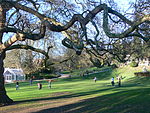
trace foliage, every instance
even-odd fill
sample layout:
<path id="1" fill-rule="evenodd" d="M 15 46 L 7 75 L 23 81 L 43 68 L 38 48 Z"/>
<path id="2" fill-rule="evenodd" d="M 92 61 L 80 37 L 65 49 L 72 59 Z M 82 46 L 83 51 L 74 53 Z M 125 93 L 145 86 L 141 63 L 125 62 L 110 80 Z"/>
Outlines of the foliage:
<path id="1" fill-rule="evenodd" d="M 60 77 L 57 74 L 53 74 L 53 73 L 41 73 L 41 72 L 37 72 L 33 74 L 28 75 L 29 78 L 31 78 L 31 77 L 35 79 L 51 79 L 51 78 L 57 78 L 57 77 Z M 33 77 L 34 76 L 34 77 Z"/>
<path id="2" fill-rule="evenodd" d="M 138 65 L 138 63 L 134 61 L 133 60 L 130 64 L 131 67 L 137 67 Z"/>
<path id="3" fill-rule="evenodd" d="M 117 68 L 119 67 L 115 64 L 112 64 L 111 67 L 113 68 Z"/>

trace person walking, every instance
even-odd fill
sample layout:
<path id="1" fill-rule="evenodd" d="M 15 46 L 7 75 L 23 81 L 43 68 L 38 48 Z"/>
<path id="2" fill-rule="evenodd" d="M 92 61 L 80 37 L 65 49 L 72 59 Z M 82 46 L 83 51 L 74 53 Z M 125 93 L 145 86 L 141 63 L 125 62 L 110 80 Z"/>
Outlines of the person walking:
<path id="1" fill-rule="evenodd" d="M 30 86 L 31 86 L 33 81 L 31 77 L 30 79 L 29 83 L 30 81 Z"/>
<path id="2" fill-rule="evenodd" d="M 118 83 L 118 87 L 121 87 L 121 77 L 119 76 L 117 77 Z"/>
<path id="3" fill-rule="evenodd" d="M 42 84 L 41 83 L 37 83 L 39 91 L 41 88 L 42 90 Z"/>
<path id="4" fill-rule="evenodd" d="M 114 78 L 113 76 L 111 79 L 111 83 L 113 87 L 115 85 Z"/>
<path id="5" fill-rule="evenodd" d="M 19 90 L 19 82 L 16 82 L 16 90 Z"/>
<path id="6" fill-rule="evenodd" d="M 93 79 L 96 84 L 97 78 L 97 77 L 93 77 L 95 78 Z"/>
<path id="7" fill-rule="evenodd" d="M 52 80 L 49 80 L 48 83 L 48 88 L 51 89 L 51 86 Z"/>

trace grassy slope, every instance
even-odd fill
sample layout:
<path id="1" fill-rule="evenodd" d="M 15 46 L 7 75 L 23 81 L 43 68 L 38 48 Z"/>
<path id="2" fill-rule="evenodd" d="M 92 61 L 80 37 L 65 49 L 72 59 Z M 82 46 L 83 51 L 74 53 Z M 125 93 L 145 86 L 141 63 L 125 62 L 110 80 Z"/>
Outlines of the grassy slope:
<path id="1" fill-rule="evenodd" d="M 135 113 L 150 113 L 149 107 L 150 105 L 149 101 L 150 101 L 149 95 L 150 97 L 150 78 L 146 77 L 135 77 L 133 73 L 137 72 L 142 70 L 139 68 L 123 67 L 125 68 L 114 69 L 114 70 L 110 69 L 109 71 L 91 75 L 84 77 L 76 77 L 65 79 L 58 79 L 52 83 L 52 89 L 47 89 L 47 81 L 42 81 L 43 86 L 43 90 L 38 90 L 36 86 L 37 82 L 34 82 L 33 86 L 29 86 L 29 83 L 27 82 L 20 83 L 20 90 L 16 91 L 15 88 L 15 84 L 7 84 L 6 87 L 8 94 L 13 100 L 18 102 L 17 104 L 10 106 L 0 108 L 1 112 L 9 112 L 12 110 L 16 112 L 20 111 L 20 109 L 35 108 L 31 110 L 43 112 L 51 112 L 55 111 L 57 113 L 64 111 L 67 113 L 77 113 L 75 112 L 84 113 L 130 113 L 128 112 Z M 118 74 L 123 77 L 122 83 L 122 87 L 112 87 L 110 83 L 110 79 L 113 75 L 114 77 Z M 93 79 L 96 75 L 98 79 L 97 83 L 93 83 Z M 47 107 L 41 108 L 38 106 L 49 106 Z M 75 75 L 79 72 L 78 71 L 74 71 Z"/>

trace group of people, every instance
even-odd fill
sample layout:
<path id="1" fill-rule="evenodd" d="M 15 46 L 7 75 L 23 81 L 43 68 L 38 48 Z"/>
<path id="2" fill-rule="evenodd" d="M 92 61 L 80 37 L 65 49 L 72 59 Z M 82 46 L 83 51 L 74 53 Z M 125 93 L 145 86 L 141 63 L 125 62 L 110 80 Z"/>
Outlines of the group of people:
<path id="1" fill-rule="evenodd" d="M 122 77 L 118 76 L 116 78 L 118 82 L 117 81 L 119 88 L 121 85 L 121 81 Z M 112 86 L 115 86 L 115 80 L 113 76 L 111 79 L 111 82 Z M 51 84 L 53 80 L 48 80 L 48 88 L 51 88 Z M 41 83 L 37 83 L 38 88 L 39 90 L 42 89 L 42 84 Z M 20 89 L 19 88 L 19 82 L 16 82 L 16 90 Z M 33 81 L 32 79 L 32 77 L 29 81 L 30 83 L 31 86 Z M 95 78 L 93 79 L 96 84 L 97 78 L 97 77 L 93 77 Z"/>
<path id="2" fill-rule="evenodd" d="M 48 80 L 48 88 L 50 89 L 52 87 L 51 84 L 53 80 L 49 79 L 51 80 Z M 42 89 L 42 84 L 41 83 L 37 83 L 38 88 L 39 90 Z M 19 82 L 16 82 L 16 90 L 19 90 Z M 33 82 L 33 81 L 32 77 L 29 81 L 30 85 L 31 87 Z"/>
<path id="3" fill-rule="evenodd" d="M 53 79 L 49 79 L 51 80 L 48 80 L 48 88 L 51 89 L 53 87 L 51 85 L 54 80 Z M 42 90 L 42 84 L 41 83 L 37 83 L 39 91 L 41 88 Z"/>
<path id="4" fill-rule="evenodd" d="M 117 76 L 116 79 L 117 79 L 118 87 L 121 87 L 121 81 L 122 77 L 121 76 Z M 115 86 L 115 78 L 113 77 L 112 76 L 111 81 L 112 86 Z M 98 77 L 94 77 L 93 79 L 96 84 L 97 78 Z"/>
<path id="5" fill-rule="evenodd" d="M 121 87 L 121 81 L 122 77 L 121 76 L 117 76 L 116 78 L 118 82 L 116 83 L 118 83 L 118 87 Z M 113 76 L 111 79 L 111 82 L 112 86 L 115 86 L 115 80 Z"/>
<path id="6" fill-rule="evenodd" d="M 122 77 L 121 76 L 117 76 L 116 79 L 117 79 L 118 87 L 121 87 L 121 81 Z M 112 76 L 111 81 L 112 86 L 115 86 L 115 78 L 113 77 Z M 98 77 L 94 77 L 93 79 L 96 84 L 97 78 Z"/>

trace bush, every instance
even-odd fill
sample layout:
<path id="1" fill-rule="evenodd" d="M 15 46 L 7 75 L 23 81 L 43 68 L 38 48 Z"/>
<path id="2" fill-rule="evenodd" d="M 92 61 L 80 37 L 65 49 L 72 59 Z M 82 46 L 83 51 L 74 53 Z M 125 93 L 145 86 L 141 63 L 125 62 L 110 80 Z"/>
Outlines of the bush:
<path id="1" fill-rule="evenodd" d="M 131 67 L 137 67 L 138 65 L 138 63 L 134 61 L 133 60 L 130 64 Z"/>
<path id="2" fill-rule="evenodd" d="M 46 68 L 42 69 L 38 72 L 43 73 L 49 74 L 52 73 L 53 70 L 49 69 L 44 69 Z"/>
<path id="3" fill-rule="evenodd" d="M 117 68 L 119 67 L 115 64 L 112 64 L 111 67 L 113 68 Z"/>
<path id="4" fill-rule="evenodd" d="M 42 74 L 41 77 L 42 78 L 48 79 L 57 78 L 58 76 L 59 75 L 53 74 L 44 74 L 46 75 Z"/>
<path id="5" fill-rule="evenodd" d="M 56 74 L 54 74 L 50 73 L 52 74 L 43 73 L 37 72 L 39 73 L 35 73 L 28 75 L 27 74 L 27 79 L 31 78 L 35 79 L 50 79 L 60 77 Z M 34 78 L 33 77 L 34 75 Z"/>

